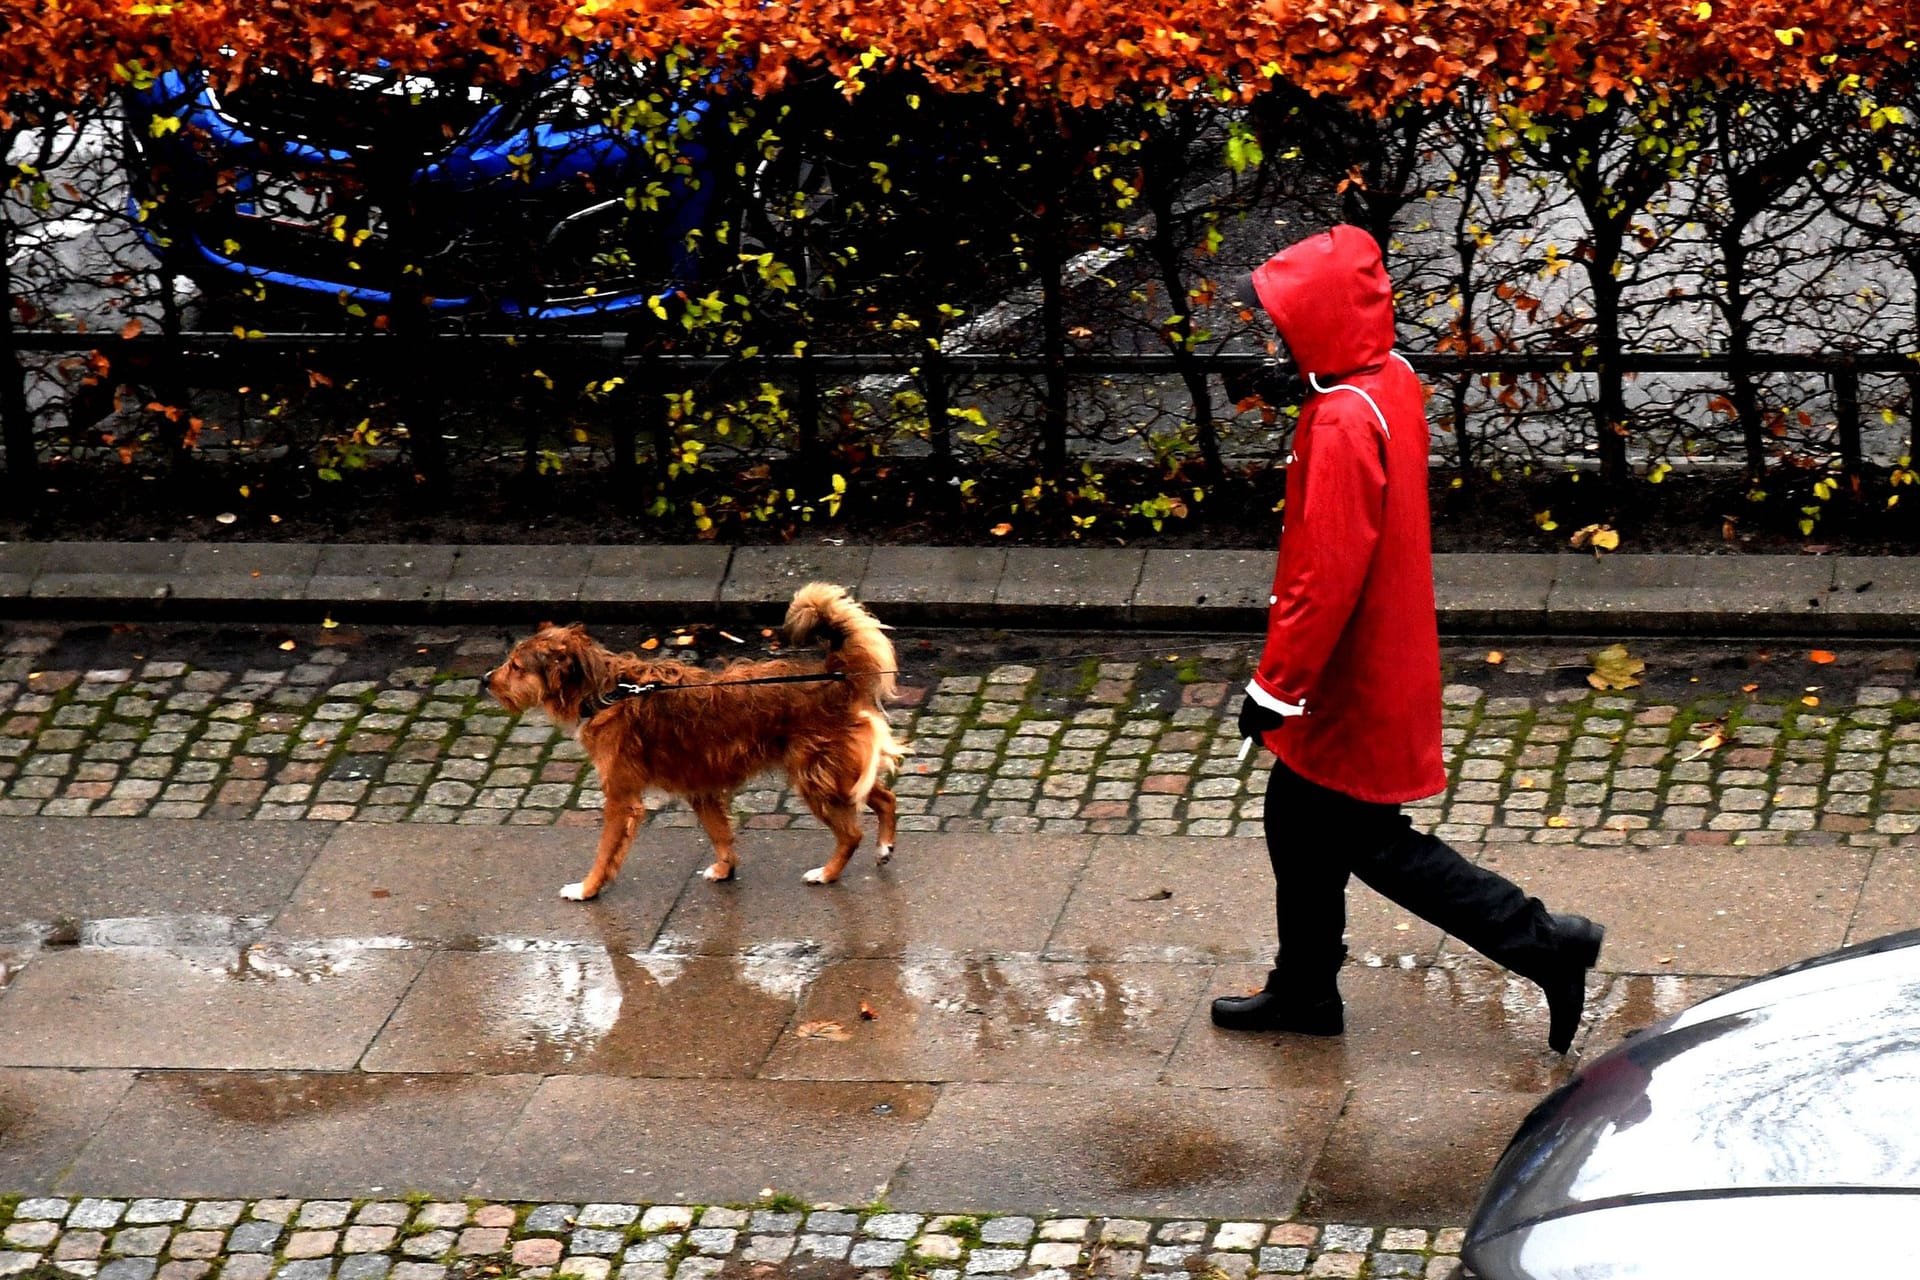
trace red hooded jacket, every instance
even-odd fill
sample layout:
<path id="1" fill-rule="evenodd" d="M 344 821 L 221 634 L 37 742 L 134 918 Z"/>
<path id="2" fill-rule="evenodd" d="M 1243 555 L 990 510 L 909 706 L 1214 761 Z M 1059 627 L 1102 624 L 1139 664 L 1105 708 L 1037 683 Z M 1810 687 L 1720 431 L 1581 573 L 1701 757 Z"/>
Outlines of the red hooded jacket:
<path id="1" fill-rule="evenodd" d="M 1312 390 L 1298 420 L 1265 646 L 1248 696 L 1288 717 L 1264 742 L 1300 777 L 1362 801 L 1397 804 L 1443 791 L 1440 667 L 1432 574 L 1427 479 L 1429 436 L 1422 387 L 1407 363 L 1392 352 L 1395 330 L 1391 289 L 1376 241 L 1359 228 L 1343 225 L 1289 247 L 1254 271 L 1254 289 Z"/>

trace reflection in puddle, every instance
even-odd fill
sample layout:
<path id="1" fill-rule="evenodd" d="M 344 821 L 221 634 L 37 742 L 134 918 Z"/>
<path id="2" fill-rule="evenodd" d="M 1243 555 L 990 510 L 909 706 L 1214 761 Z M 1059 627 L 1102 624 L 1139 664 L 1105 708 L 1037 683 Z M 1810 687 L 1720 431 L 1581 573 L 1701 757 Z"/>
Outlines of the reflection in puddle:
<path id="1" fill-rule="evenodd" d="M 623 1004 L 622 986 L 611 959 L 603 953 L 597 956 L 543 955 L 533 956 L 528 964 L 508 970 L 498 1005 L 484 1005 L 478 1011 L 511 1031 L 559 1052 L 562 1062 L 571 1062 L 576 1056 L 588 1052 L 617 1025 Z"/>
<path id="2" fill-rule="evenodd" d="M 974 961 L 906 962 L 899 969 L 899 986 L 905 995 L 927 1007 L 948 1014 L 972 1015 L 962 1026 L 968 1039 L 983 1044 L 1006 1036 L 1081 1032 L 1112 1033 L 1141 1030 L 1163 1006 L 1154 988 L 1111 966 L 1080 967 L 1025 958 Z"/>
<path id="3" fill-rule="evenodd" d="M 217 948 L 129 947 L 124 950 L 170 956 L 195 973 L 244 981 L 318 983 L 327 979 L 350 975 L 363 966 L 363 959 L 369 949 L 343 944 L 318 945 L 257 943 L 231 951 Z"/>

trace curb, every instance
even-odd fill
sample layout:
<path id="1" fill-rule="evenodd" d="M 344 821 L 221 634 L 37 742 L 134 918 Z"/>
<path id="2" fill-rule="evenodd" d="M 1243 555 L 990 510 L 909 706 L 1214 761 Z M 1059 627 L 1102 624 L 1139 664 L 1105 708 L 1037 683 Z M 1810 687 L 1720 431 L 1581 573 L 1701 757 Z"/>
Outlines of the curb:
<path id="1" fill-rule="evenodd" d="M 614 546 L 54 542 L 0 544 L 0 617 L 19 619 L 133 618 L 295 624 L 332 616 L 364 622 L 576 620 L 617 624 L 689 609 L 735 618 L 777 618 L 794 589 L 815 578 L 845 583 L 893 625 L 1257 633 L 1263 630 L 1274 556 L 1271 551 L 1096 548 L 821 546 Z M 1449 635 L 1691 635 L 1920 638 L 1920 558 L 1864 557 L 1452 553 L 1434 556 L 1440 630 Z"/>

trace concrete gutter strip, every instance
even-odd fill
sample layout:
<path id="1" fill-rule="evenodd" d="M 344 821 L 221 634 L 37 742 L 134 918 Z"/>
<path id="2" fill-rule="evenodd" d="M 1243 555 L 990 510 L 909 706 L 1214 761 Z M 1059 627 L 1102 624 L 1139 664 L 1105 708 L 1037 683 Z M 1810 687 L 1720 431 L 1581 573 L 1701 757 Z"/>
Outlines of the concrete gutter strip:
<path id="1" fill-rule="evenodd" d="M 663 610 L 774 618 L 797 586 L 817 578 L 845 583 L 893 625 L 1256 632 L 1264 627 L 1274 556 L 1267 551 L 809 545 L 784 547 L 302 544 L 254 543 L 0 543 L 0 616 L 19 618 L 137 617 L 265 622 L 465 620 L 617 622 L 659 617 Z M 1730 556 L 1467 553 L 1435 555 L 1436 592 L 1442 630 L 1451 634 L 1679 634 L 1904 637 L 1920 636 L 1920 560 L 1901 557 Z"/>

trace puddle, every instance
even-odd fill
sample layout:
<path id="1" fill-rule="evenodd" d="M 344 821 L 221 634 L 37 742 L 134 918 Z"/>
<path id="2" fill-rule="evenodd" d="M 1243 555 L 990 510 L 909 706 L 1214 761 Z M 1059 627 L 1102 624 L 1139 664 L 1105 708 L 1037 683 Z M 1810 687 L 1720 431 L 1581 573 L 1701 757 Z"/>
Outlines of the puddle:
<path id="1" fill-rule="evenodd" d="M 1080 967 L 1028 957 L 902 964 L 899 969 L 899 988 L 908 997 L 945 1014 L 972 1015 L 972 1023 L 962 1023 L 969 1039 L 983 1045 L 1013 1036 L 1057 1036 L 1062 1039 L 1082 1039 L 1085 1033 L 1109 1037 L 1142 1030 L 1163 1006 L 1154 987 L 1109 966 Z"/>

